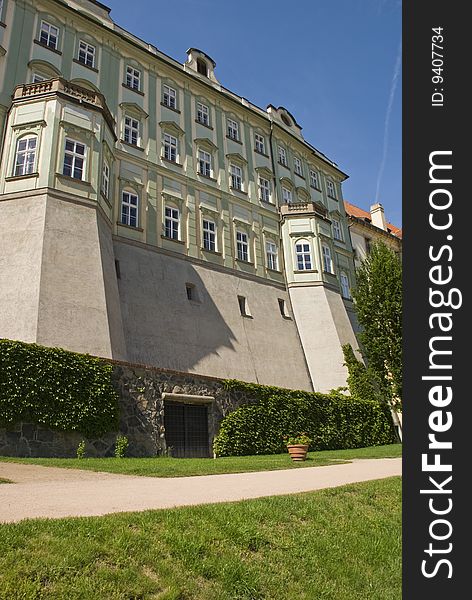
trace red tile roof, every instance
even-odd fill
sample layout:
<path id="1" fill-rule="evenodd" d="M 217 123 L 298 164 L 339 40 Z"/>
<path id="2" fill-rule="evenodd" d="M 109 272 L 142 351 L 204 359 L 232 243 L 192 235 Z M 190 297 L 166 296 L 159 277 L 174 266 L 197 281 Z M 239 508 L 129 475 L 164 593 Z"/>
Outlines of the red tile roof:
<path id="1" fill-rule="evenodd" d="M 371 223 L 371 217 L 370 213 L 346 201 L 344 201 L 345 210 L 348 215 L 364 220 Z M 387 222 L 387 227 L 390 233 L 395 236 L 402 239 L 402 229 L 397 227 L 391 223 Z"/>

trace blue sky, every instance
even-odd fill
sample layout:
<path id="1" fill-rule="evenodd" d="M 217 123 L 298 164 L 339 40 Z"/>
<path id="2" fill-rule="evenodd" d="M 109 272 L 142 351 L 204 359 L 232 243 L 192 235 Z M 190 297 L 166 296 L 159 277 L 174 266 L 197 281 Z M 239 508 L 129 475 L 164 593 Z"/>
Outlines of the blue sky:
<path id="1" fill-rule="evenodd" d="M 111 15 L 117 23 L 180 62 L 185 62 L 188 47 L 197 47 L 211 56 L 217 64 L 216 75 L 224 86 L 264 108 L 269 104 L 285 106 L 296 118 L 306 139 L 339 165 L 350 177 L 344 185 L 345 199 L 367 210 L 377 199 L 385 206 L 387 220 L 401 226 L 401 5 L 399 0 L 299 0 L 288 2 L 257 0 L 230 2 L 223 0 L 181 0 L 170 2 L 159 0 L 102 0 L 113 9 Z"/>

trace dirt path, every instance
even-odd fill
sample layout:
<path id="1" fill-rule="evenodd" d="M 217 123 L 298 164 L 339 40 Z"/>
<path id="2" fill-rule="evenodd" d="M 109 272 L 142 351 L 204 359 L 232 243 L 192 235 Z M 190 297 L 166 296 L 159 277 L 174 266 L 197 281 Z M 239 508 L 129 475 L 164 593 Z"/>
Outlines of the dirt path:
<path id="1" fill-rule="evenodd" d="M 142 477 L 9 463 L 0 463 L 0 478 L 9 479 L 16 483 L 0 485 L 0 522 L 15 522 L 28 518 L 59 518 L 73 516 L 97 516 L 112 513 L 166 508 L 180 506 L 223 502 L 317 490 L 351 483 L 401 475 L 401 458 L 389 459 L 358 459 L 349 464 L 286 470 L 173 478 Z"/>

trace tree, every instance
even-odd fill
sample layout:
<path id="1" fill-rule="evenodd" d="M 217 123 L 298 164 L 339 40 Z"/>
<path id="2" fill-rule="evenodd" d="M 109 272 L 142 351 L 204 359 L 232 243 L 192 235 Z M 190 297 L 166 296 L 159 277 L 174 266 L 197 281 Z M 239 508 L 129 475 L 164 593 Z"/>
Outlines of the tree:
<path id="1" fill-rule="evenodd" d="M 351 292 L 356 306 L 357 317 L 361 328 L 359 336 L 367 362 L 388 402 L 393 406 L 401 408 L 402 390 L 402 266 L 399 257 L 383 243 L 377 243 L 372 245 L 369 255 L 356 272 L 357 285 Z"/>
<path id="2" fill-rule="evenodd" d="M 382 401 L 383 399 L 380 393 L 380 387 L 377 381 L 376 375 L 372 371 L 371 367 L 367 367 L 362 361 L 358 360 L 350 343 L 342 346 L 345 361 L 344 364 L 348 370 L 348 376 L 347 381 L 349 392 L 354 398 L 362 400 L 373 400 Z"/>

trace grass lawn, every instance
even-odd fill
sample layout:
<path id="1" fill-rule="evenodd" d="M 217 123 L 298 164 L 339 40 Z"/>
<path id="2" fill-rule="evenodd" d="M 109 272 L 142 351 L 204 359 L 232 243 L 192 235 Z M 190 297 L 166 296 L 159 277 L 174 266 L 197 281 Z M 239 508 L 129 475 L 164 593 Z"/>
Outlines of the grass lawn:
<path id="1" fill-rule="evenodd" d="M 308 493 L 223 504 L 113 515 L 103 517 L 55 520 L 32 520 L 0 526 L 0 600 L 66 599 L 75 600 L 396 600 L 401 597 L 401 479 L 396 477 Z"/>
<path id="2" fill-rule="evenodd" d="M 402 444 L 389 445 L 357 449 L 313 452 L 309 453 L 306 461 L 297 463 L 292 461 L 288 454 L 235 457 L 226 457 L 215 459 L 182 459 L 162 457 L 142 458 L 107 458 L 61 459 L 44 458 L 24 459 L 4 457 L 0 457 L 0 461 L 18 462 L 48 466 L 83 469 L 97 471 L 135 475 L 162 477 L 175 477 L 197 475 L 232 473 L 297 468 L 328 465 L 351 460 L 355 458 L 373 458 L 396 457 L 401 456 Z"/>

